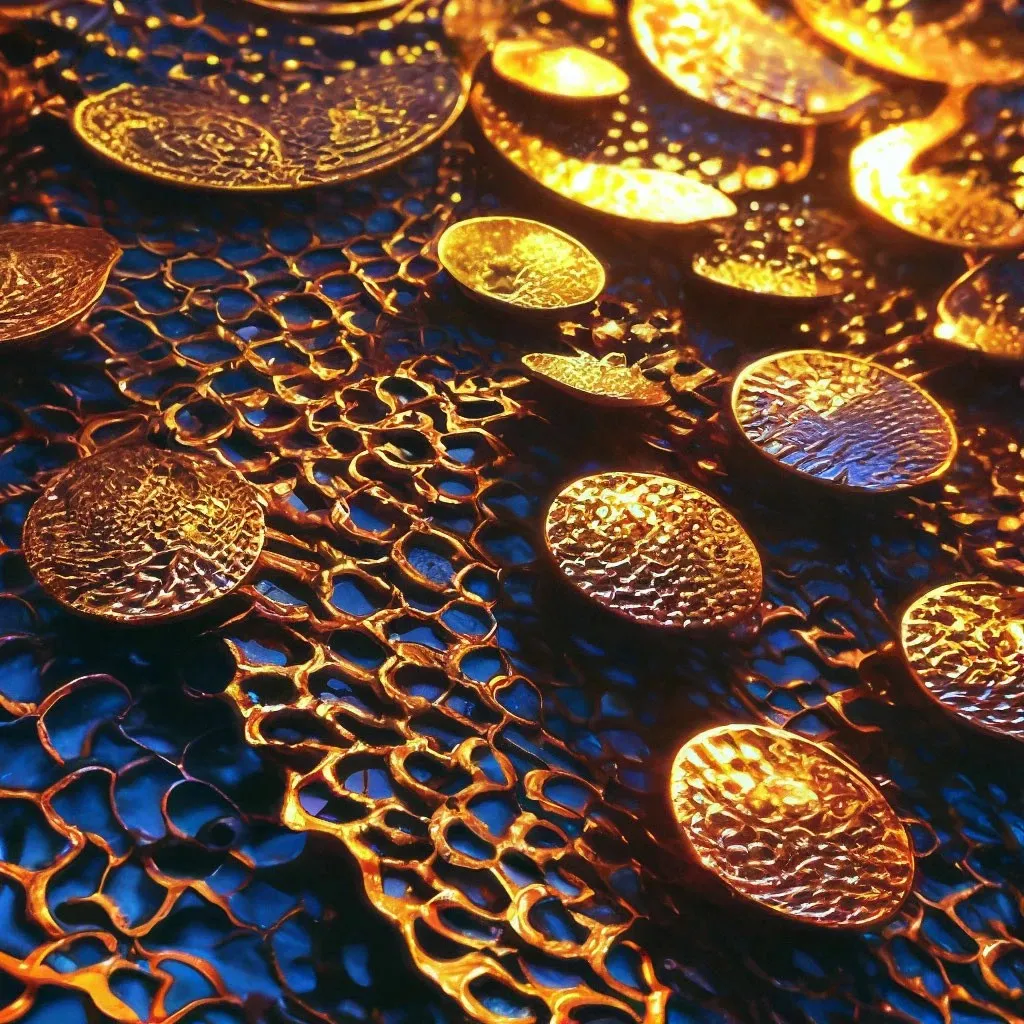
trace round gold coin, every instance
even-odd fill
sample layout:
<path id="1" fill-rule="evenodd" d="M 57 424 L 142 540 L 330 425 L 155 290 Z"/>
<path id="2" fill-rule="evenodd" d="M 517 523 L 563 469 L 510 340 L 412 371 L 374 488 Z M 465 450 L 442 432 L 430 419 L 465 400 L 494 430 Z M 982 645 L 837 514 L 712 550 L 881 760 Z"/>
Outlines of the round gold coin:
<path id="1" fill-rule="evenodd" d="M 832 749 L 778 728 L 740 724 L 708 729 L 687 742 L 678 753 L 671 771 L 670 793 L 673 810 L 688 849 L 702 867 L 715 875 L 733 894 L 794 921 L 836 929 L 876 927 L 897 913 L 912 888 L 915 861 L 907 830 L 872 781 Z"/>
<path id="2" fill-rule="evenodd" d="M 548 510 L 545 527 L 546 544 L 559 570 L 577 591 L 615 614 L 639 624 L 677 629 L 726 627 L 752 614 L 760 600 L 763 583 L 761 563 L 755 544 L 734 517 L 713 498 L 683 481 L 653 474 L 618 471 L 582 477 L 569 484 L 556 497 Z"/>
<path id="3" fill-rule="evenodd" d="M 540 222 L 512 216 L 487 216 L 460 221 L 447 228 L 438 242 L 438 257 L 441 264 L 467 294 L 488 303 L 522 310 L 560 313 L 591 303 L 605 286 L 605 272 L 601 263 L 583 244 L 564 232 Z"/>
<path id="4" fill-rule="evenodd" d="M 74 463 L 49 486 L 31 508 L 24 527 L 23 548 L 29 567 L 42 586 L 60 603 L 77 612 L 120 623 L 154 623 L 195 612 L 236 589 L 253 571 L 265 539 L 264 513 L 255 491 L 238 473 L 202 456 L 145 446 L 114 448 Z"/>
<path id="5" fill-rule="evenodd" d="M 732 389 L 731 412 L 743 437 L 774 463 L 805 478 L 848 490 L 875 493 L 899 491 L 938 479 L 948 470 L 957 452 L 957 438 L 951 420 L 939 404 L 919 386 L 884 366 L 856 357 L 817 350 L 794 350 L 767 356 L 745 367 L 736 378 Z"/>
<path id="6" fill-rule="evenodd" d="M 651 407 L 663 405 L 668 401 L 668 394 L 663 386 L 645 376 L 636 366 L 627 365 L 622 353 L 611 353 L 600 360 L 586 353 L 571 355 L 541 353 L 531 353 L 522 357 L 522 362 L 532 376 L 574 397 L 594 404 L 623 407 Z"/>
<path id="7" fill-rule="evenodd" d="M 927 592 L 907 609 L 901 623 L 901 649 L 914 680 L 941 708 L 973 726 L 1024 741 L 1024 588 L 1008 588 L 989 581 L 975 580 L 944 585 Z"/>
<path id="8" fill-rule="evenodd" d="M 101 229 L 49 224 L 11 224 L 0 227 L 0 344 L 36 341 L 68 329 L 85 317 L 102 295 L 110 273 L 123 252 L 116 241 Z"/>
<path id="9" fill-rule="evenodd" d="M 629 88 L 629 76 L 611 61 L 581 46 L 548 42 L 538 38 L 505 39 L 497 43 L 492 53 L 492 65 L 499 77 L 529 93 L 557 100 L 598 100 L 616 97 Z"/>

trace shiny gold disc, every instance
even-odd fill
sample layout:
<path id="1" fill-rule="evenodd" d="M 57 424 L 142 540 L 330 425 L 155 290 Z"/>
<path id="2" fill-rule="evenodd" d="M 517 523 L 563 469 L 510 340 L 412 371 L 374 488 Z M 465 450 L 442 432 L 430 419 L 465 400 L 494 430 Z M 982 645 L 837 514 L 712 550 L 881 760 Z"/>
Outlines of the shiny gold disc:
<path id="1" fill-rule="evenodd" d="M 522 362 L 532 376 L 574 397 L 594 404 L 625 407 L 652 407 L 666 404 L 669 395 L 663 386 L 645 376 L 636 366 L 627 365 L 623 353 L 611 353 L 599 360 L 585 352 L 572 355 L 532 353 L 522 356 Z"/>
<path id="2" fill-rule="evenodd" d="M 147 446 L 117 447 L 74 463 L 41 494 L 25 521 L 23 544 L 27 564 L 40 583 L 56 600 L 74 611 L 121 623 L 155 623 L 197 611 L 234 590 L 252 573 L 266 536 L 263 509 L 253 488 L 236 472 L 205 457 Z"/>
<path id="3" fill-rule="evenodd" d="M 754 544 L 737 520 L 712 497 L 681 481 L 653 474 L 618 471 L 582 477 L 566 486 L 555 498 L 546 514 L 545 542 L 558 568 L 572 586 L 589 599 L 620 616 L 642 625 L 686 629 L 728 626 L 752 614 L 760 599 L 763 583 L 760 558 Z"/>
<path id="4" fill-rule="evenodd" d="M 973 726 L 1024 741 L 1024 588 L 1007 588 L 988 581 L 968 581 L 941 586 L 926 593 L 909 607 L 902 618 L 901 648 L 912 675 L 924 692 L 945 710 Z"/>
<path id="5" fill-rule="evenodd" d="M 914 856 L 907 831 L 876 785 L 851 763 L 830 748 L 778 728 L 740 724 L 709 729 L 687 742 L 677 755 L 671 771 L 670 792 L 673 810 L 686 844 L 696 860 L 738 896 L 792 920 L 834 929 L 865 928 L 879 925 L 896 914 L 913 887 Z"/>
<path id="6" fill-rule="evenodd" d="M 562 100 L 597 100 L 615 97 L 629 88 L 629 76 L 611 61 L 581 46 L 549 42 L 534 38 L 501 40 L 492 52 L 492 65 L 500 78 L 528 92 L 551 99 Z"/>
<path id="7" fill-rule="evenodd" d="M 465 220 L 449 226 L 438 241 L 438 258 L 442 265 L 468 294 L 486 302 L 530 311 L 561 312 L 590 303 L 599 295 L 605 285 L 605 272 L 601 263 L 583 244 L 564 232 L 539 222 L 513 216 L 490 216 Z"/>
<path id="8" fill-rule="evenodd" d="M 1024 361 L 1024 259 L 1019 255 L 996 255 L 978 264 L 959 279 L 945 292 L 938 305 L 939 322 L 932 331 L 939 340 L 963 347 L 992 359 L 1019 362 Z"/>
<path id="9" fill-rule="evenodd" d="M 609 20 L 614 19 L 618 16 L 618 9 L 614 0 L 559 0 L 563 5 L 573 11 L 586 16 Z"/>
<path id="10" fill-rule="evenodd" d="M 403 0 L 248 0 L 258 6 L 293 16 L 321 19 L 347 18 L 383 12 L 399 6 Z"/>
<path id="11" fill-rule="evenodd" d="M 294 95 L 271 105 L 243 105 L 224 94 L 184 87 L 122 85 L 81 102 L 74 111 L 73 128 L 89 148 L 124 169 L 161 182 L 209 190 L 280 191 L 344 182 L 388 167 L 429 145 L 444 134 L 460 113 L 464 100 L 463 77 L 449 62 L 431 60 L 413 64 L 383 65 L 357 69 L 339 77 L 332 85 Z"/>
<path id="12" fill-rule="evenodd" d="M 12 224 L 0 227 L 0 344 L 35 341 L 68 329 L 86 316 L 101 296 L 111 271 L 123 252 L 113 237 L 100 229 L 48 224 Z"/>
<path id="13" fill-rule="evenodd" d="M 676 87 L 698 99 L 739 115 L 803 126 L 846 119 L 880 89 L 876 83 L 833 62 L 799 18 L 779 4 L 765 8 L 755 0 L 631 0 L 629 21 L 638 46 L 651 65 Z"/>
<path id="14" fill-rule="evenodd" d="M 887 368 L 862 358 L 816 350 L 793 350 L 763 357 L 743 369 L 733 384 L 731 411 L 744 438 L 774 463 L 801 476 L 844 489 L 875 493 L 898 491 L 938 479 L 949 469 L 958 448 L 952 421 L 939 404 L 918 385 Z"/>

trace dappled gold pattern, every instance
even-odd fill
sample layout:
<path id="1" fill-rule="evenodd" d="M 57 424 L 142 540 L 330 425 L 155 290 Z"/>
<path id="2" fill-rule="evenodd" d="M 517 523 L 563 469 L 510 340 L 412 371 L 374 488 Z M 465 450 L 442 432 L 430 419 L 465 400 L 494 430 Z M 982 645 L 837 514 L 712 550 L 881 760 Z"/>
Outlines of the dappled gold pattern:
<path id="1" fill-rule="evenodd" d="M 600 359 L 584 352 L 569 355 L 545 353 L 530 353 L 522 357 L 522 362 L 533 377 L 553 386 L 575 398 L 596 404 L 624 407 L 650 407 L 662 405 L 669 399 L 664 386 L 650 379 L 635 365 L 628 365 L 622 353 L 612 352 Z"/>
<path id="2" fill-rule="evenodd" d="M 877 925 L 896 913 L 911 890 L 915 861 L 906 829 L 876 786 L 851 763 L 821 744 L 777 728 L 755 725 L 727 725 L 702 732 L 683 746 L 672 765 L 670 787 L 673 810 L 687 845 L 699 862 L 735 894 L 792 920 L 832 928 L 864 928 Z"/>
<path id="3" fill-rule="evenodd" d="M 1024 360 L 1024 259 L 1019 255 L 1000 254 L 989 258 L 969 270 L 944 293 L 938 305 L 939 322 L 934 329 L 935 336 L 943 341 L 957 345 L 991 358 L 1016 362 Z"/>
<path id="4" fill-rule="evenodd" d="M 501 40 L 494 46 L 491 63 L 499 77 L 528 92 L 556 100 L 598 100 L 617 96 L 629 87 L 629 76 L 614 63 L 591 50 L 572 44 L 535 38 Z"/>

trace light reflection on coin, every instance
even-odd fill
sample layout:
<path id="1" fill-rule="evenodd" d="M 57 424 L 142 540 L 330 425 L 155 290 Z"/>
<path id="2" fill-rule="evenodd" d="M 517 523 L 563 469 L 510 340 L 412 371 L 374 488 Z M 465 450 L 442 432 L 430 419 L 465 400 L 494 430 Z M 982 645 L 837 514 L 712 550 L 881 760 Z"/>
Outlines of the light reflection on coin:
<path id="1" fill-rule="evenodd" d="M 687 742 L 678 753 L 671 770 L 670 793 L 674 813 L 686 844 L 697 861 L 736 895 L 791 920 L 836 929 L 875 927 L 896 914 L 910 892 L 914 875 L 914 855 L 906 829 L 875 784 L 846 759 L 827 747 L 778 728 L 738 724 L 709 729 Z"/>
<path id="2" fill-rule="evenodd" d="M 586 353 L 570 355 L 539 353 L 530 353 L 522 357 L 522 362 L 533 377 L 553 386 L 575 398 L 595 404 L 623 407 L 652 407 L 666 404 L 669 395 L 663 386 L 645 376 L 636 366 L 627 365 L 623 353 L 610 353 L 600 360 Z"/>
<path id="3" fill-rule="evenodd" d="M 575 12 L 586 16 L 610 20 L 618 17 L 618 9 L 614 0 L 559 0 L 563 5 Z"/>
<path id="4" fill-rule="evenodd" d="M 448 227 L 438 242 L 438 259 L 459 285 L 473 297 L 501 305 L 551 313 L 562 312 L 592 302 L 605 286 L 604 267 L 582 243 L 565 233 L 540 222 L 512 216 L 491 216 L 462 221 Z"/>
<path id="5" fill-rule="evenodd" d="M 502 40 L 496 44 L 492 54 L 492 65 L 500 78 L 528 92 L 556 100 L 597 100 L 615 97 L 630 87 L 628 75 L 615 64 L 590 50 L 580 46 L 527 38 Z"/>
<path id="6" fill-rule="evenodd" d="M 346 18 L 382 12 L 399 6 L 403 0 L 248 0 L 259 6 L 292 16 L 320 19 Z"/>
<path id="7" fill-rule="evenodd" d="M 973 726 L 1024 741 L 1024 589 L 1004 587 L 989 581 L 967 581 L 940 586 L 924 594 L 907 609 L 901 623 L 901 647 L 912 676 L 925 693 L 945 710 Z"/>

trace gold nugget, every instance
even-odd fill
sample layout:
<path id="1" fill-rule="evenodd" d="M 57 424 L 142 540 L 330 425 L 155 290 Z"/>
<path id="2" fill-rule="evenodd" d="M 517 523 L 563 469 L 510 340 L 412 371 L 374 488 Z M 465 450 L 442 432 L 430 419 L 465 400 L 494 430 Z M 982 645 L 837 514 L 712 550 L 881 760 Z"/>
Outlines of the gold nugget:
<path id="1" fill-rule="evenodd" d="M 938 479 L 947 471 L 957 452 L 957 439 L 951 420 L 939 404 L 919 386 L 886 367 L 857 357 L 817 350 L 796 350 L 765 356 L 746 367 L 737 377 L 732 388 L 731 412 L 744 438 L 777 465 L 800 476 L 843 489 L 875 493 L 898 491 Z"/>
<path id="2" fill-rule="evenodd" d="M 500 78 L 528 92 L 551 99 L 562 100 L 597 100 L 615 97 L 629 88 L 629 76 L 611 61 L 584 47 L 534 38 L 501 40 L 492 52 L 492 65 Z"/>
<path id="3" fill-rule="evenodd" d="M 568 234 L 540 222 L 512 216 L 489 216 L 462 221 L 448 227 L 438 242 L 438 258 L 442 265 L 469 295 L 489 303 L 524 310 L 559 313 L 591 303 L 601 292 L 605 283 L 605 271 L 599 260 L 580 242 Z"/>
<path id="4" fill-rule="evenodd" d="M 0 227 L 0 344 L 37 341 L 68 329 L 85 317 L 102 295 L 111 271 L 123 252 L 113 237 L 100 229 L 48 224 L 10 224 Z"/>
<path id="5" fill-rule="evenodd" d="M 973 726 L 1024 741 L 1024 589 L 1004 587 L 988 581 L 975 580 L 941 586 L 926 593 L 909 607 L 902 618 L 901 647 L 913 679 L 938 706 Z"/>
<path id="6" fill-rule="evenodd" d="M 673 810 L 688 849 L 698 862 L 736 895 L 791 920 L 836 929 L 876 927 L 897 913 L 912 888 L 915 861 L 907 830 L 873 782 L 844 757 L 825 746 L 777 728 L 739 724 L 709 729 L 684 744 L 672 766 L 670 788 Z"/>
<path id="7" fill-rule="evenodd" d="M 546 516 L 545 533 L 546 544 L 560 572 L 579 593 L 619 616 L 640 624 L 684 630 L 728 626 L 751 615 L 760 600 L 763 583 L 761 562 L 755 545 L 736 519 L 712 497 L 682 481 L 654 474 L 619 471 L 583 477 L 569 484 L 555 497 Z"/>
<path id="8" fill-rule="evenodd" d="M 195 612 L 236 589 L 253 571 L 265 540 L 264 513 L 253 488 L 236 472 L 205 457 L 147 446 L 117 447 L 74 463 L 49 486 L 32 507 L 25 523 L 23 545 L 29 568 L 44 588 L 60 603 L 77 612 L 120 623 L 156 623 Z"/>
<path id="9" fill-rule="evenodd" d="M 613 352 L 600 359 L 585 353 L 570 355 L 533 353 L 522 356 L 522 362 L 532 376 L 574 397 L 593 404 L 624 407 L 653 407 L 665 404 L 669 398 L 665 388 L 647 377 L 635 366 L 627 365 L 623 353 Z"/>

